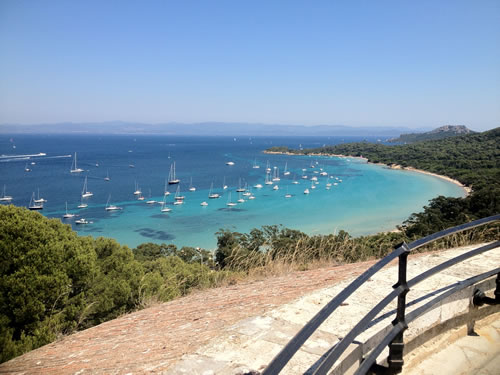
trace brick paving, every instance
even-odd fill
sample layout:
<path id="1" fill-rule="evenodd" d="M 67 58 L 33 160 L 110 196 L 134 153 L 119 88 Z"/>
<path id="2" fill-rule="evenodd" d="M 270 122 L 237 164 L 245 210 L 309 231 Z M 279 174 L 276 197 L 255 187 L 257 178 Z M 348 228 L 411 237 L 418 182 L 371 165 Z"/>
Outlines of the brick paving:
<path id="1" fill-rule="evenodd" d="M 235 285 L 197 292 L 185 297 L 124 316 L 69 336 L 0 365 L 0 373 L 25 374 L 119 374 L 160 373 L 165 372 L 181 359 L 183 355 L 193 353 L 221 333 L 223 329 L 246 318 L 264 313 L 310 292 L 359 275 L 375 262 L 370 261 L 359 263 L 291 273 L 283 276 L 267 278 L 263 280 L 242 282 Z"/>

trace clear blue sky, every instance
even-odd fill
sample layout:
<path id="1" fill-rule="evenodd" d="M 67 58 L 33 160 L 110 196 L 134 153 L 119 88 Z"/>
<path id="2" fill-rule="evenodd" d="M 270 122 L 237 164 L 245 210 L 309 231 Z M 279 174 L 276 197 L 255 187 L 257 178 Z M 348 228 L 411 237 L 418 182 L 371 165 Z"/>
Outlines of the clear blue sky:
<path id="1" fill-rule="evenodd" d="M 1 0 L 0 5 L 0 123 L 94 122 L 117 120 L 154 123 L 211 121 L 298 124 L 340 124 L 354 126 L 387 126 L 432 127 L 447 124 L 465 124 L 478 131 L 500 126 L 500 1 L 421 0 L 417 1 L 175 1 L 43 1 Z"/>

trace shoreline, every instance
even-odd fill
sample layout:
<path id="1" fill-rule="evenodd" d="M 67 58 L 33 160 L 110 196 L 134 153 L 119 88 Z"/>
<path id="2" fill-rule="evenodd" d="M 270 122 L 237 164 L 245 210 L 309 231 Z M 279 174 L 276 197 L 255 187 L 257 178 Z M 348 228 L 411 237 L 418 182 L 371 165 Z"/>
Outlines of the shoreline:
<path id="1" fill-rule="evenodd" d="M 398 170 L 415 172 L 424 174 L 432 176 L 443 179 L 456 185 L 462 188 L 465 194 L 464 198 L 469 196 L 472 192 L 472 189 L 470 187 L 466 186 L 459 181 L 450 177 L 412 167 L 403 167 L 398 164 L 372 163 L 367 158 L 360 156 L 354 156 L 338 154 L 313 153 L 309 154 L 305 154 L 286 152 L 277 152 L 264 150 L 263 153 L 270 154 L 278 154 L 294 156 L 324 156 L 329 157 L 348 158 L 352 158 L 364 160 L 369 164 L 378 165 L 391 169 Z"/>

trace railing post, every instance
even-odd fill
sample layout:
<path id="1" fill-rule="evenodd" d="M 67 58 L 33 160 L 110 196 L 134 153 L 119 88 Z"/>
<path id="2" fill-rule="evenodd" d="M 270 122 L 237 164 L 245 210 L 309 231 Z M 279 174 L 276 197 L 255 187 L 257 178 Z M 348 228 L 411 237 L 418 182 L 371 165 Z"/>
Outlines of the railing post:
<path id="1" fill-rule="evenodd" d="M 487 297 L 481 290 L 477 289 L 474 292 L 473 298 L 472 301 L 474 306 L 483 306 L 485 303 L 489 305 L 499 305 L 500 303 L 500 273 L 498 273 L 495 281 L 496 283 L 496 287 L 494 293 L 494 298 Z"/>
<path id="2" fill-rule="evenodd" d="M 395 325 L 402 323 L 404 328 L 393 340 L 389 345 L 388 368 L 388 372 L 391 374 L 396 374 L 401 372 L 404 363 L 403 356 L 404 345 L 403 334 L 407 327 L 405 320 L 406 295 L 409 290 L 407 283 L 407 258 L 410 252 L 410 250 L 405 242 L 401 245 L 405 250 L 399 257 L 398 281 L 392 288 L 397 288 L 403 285 L 403 290 L 398 297 L 396 319 L 391 323 Z"/>

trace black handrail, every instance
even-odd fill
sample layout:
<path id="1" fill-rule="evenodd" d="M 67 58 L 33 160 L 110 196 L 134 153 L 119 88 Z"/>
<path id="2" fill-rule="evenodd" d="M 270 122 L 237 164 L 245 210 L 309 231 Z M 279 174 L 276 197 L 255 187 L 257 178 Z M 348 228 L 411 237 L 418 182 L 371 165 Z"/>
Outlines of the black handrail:
<path id="1" fill-rule="evenodd" d="M 340 305 L 346 299 L 374 274 L 397 257 L 400 257 L 400 265 L 399 280 L 393 291 L 373 308 L 334 349 L 327 357 L 323 359 L 321 365 L 316 369 L 315 374 L 325 374 L 339 356 L 359 333 L 356 331 L 370 322 L 376 315 L 380 311 L 397 296 L 398 300 L 398 310 L 397 319 L 394 324 L 403 327 L 389 342 L 406 328 L 404 320 L 405 296 L 410 287 L 439 271 L 470 257 L 491 249 L 492 244 L 472 251 L 470 256 L 460 255 L 458 261 L 450 260 L 418 276 L 409 282 L 406 282 L 406 258 L 410 251 L 452 234 L 500 220 L 500 215 L 494 215 L 432 234 L 407 245 L 404 243 L 398 247 L 391 253 L 379 261 L 358 277 L 346 288 L 321 309 L 290 341 L 271 362 L 263 372 L 264 375 L 278 374 L 305 342 L 314 332 Z M 335 358 L 332 363 L 331 358 Z M 402 349 L 400 355 L 402 356 Z"/>
<path id="2" fill-rule="evenodd" d="M 372 320 L 381 311 L 395 298 L 405 289 L 401 284 L 397 287 L 382 300 L 371 310 L 352 328 L 350 332 L 339 341 L 328 355 L 322 359 L 321 363 L 312 374 L 316 375 L 325 374 L 340 357 L 346 348 L 353 342 L 356 337 L 366 329 Z M 500 246 L 500 241 L 494 242 L 460 255 L 428 270 L 419 275 L 407 282 L 407 286 L 411 287 L 431 276 L 459 262 Z"/>
<path id="3" fill-rule="evenodd" d="M 496 268 L 496 269 L 488 271 L 482 274 L 478 275 L 457 283 L 457 286 L 451 289 L 439 296 L 433 299 L 424 305 L 414 310 L 406 316 L 406 323 L 409 323 L 422 315 L 429 310 L 435 305 L 447 297 L 470 286 L 475 284 L 480 281 L 490 277 L 500 272 L 500 268 Z M 405 328 L 401 323 L 400 325 L 395 325 L 383 340 L 371 351 L 369 356 L 365 358 L 359 368 L 356 370 L 355 375 L 367 373 L 375 362 L 377 358 L 387 345 Z"/>

